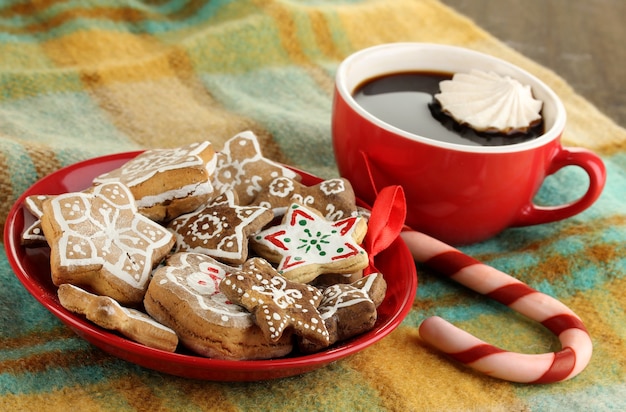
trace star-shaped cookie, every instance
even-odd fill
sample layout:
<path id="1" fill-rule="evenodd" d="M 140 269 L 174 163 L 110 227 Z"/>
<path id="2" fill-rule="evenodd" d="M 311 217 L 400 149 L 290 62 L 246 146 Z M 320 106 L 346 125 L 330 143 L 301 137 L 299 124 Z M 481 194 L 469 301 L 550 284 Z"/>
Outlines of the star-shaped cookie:
<path id="1" fill-rule="evenodd" d="M 354 191 L 349 181 L 343 178 L 328 179 L 312 186 L 307 186 L 291 178 L 282 176 L 274 179 L 259 193 L 251 204 L 262 206 L 272 209 L 276 216 L 282 216 L 291 203 L 296 202 L 312 208 L 320 212 L 326 219 L 334 221 L 356 215 L 357 209 Z"/>
<path id="2" fill-rule="evenodd" d="M 259 258 L 252 258 L 243 265 L 242 270 L 227 275 L 220 284 L 220 290 L 232 301 L 246 308 L 253 314 L 255 321 L 270 341 L 274 342 L 279 340 L 286 328 L 292 328 L 295 334 L 322 345 L 328 345 L 329 335 L 324 323 L 317 309 L 321 301 L 322 294 L 316 287 L 296 282 L 292 282 L 281 276 L 266 260 Z"/>
<path id="3" fill-rule="evenodd" d="M 248 205 L 267 184 L 276 177 L 285 176 L 294 179 L 301 178 L 295 172 L 263 156 L 256 135 L 250 131 L 246 131 L 234 136 L 226 142 L 223 150 L 217 153 L 217 165 L 215 174 L 213 178 L 213 185 L 218 192 L 223 192 L 227 190 L 234 190 L 237 194 L 240 205 Z"/>
<path id="4" fill-rule="evenodd" d="M 138 213 L 132 195 L 126 186 L 118 183 L 109 183 L 95 187 L 92 192 L 67 193 L 51 198 L 43 203 L 42 227 L 51 249 L 50 259 L 52 279 L 55 285 L 69 283 L 89 288 L 97 294 L 110 296 L 122 304 L 135 304 L 141 301 L 146 290 L 152 269 L 169 253 L 175 241 L 173 236 L 163 227 Z"/>
<path id="5" fill-rule="evenodd" d="M 228 264 L 241 265 L 248 257 L 248 237 L 258 231 L 273 219 L 273 214 L 269 209 L 256 206 L 241 206 L 237 204 L 236 194 L 232 191 L 227 191 L 209 203 L 193 212 L 178 217 L 168 224 L 168 228 L 174 233 L 177 241 L 177 251 L 203 253 Z"/>
<path id="6" fill-rule="evenodd" d="M 289 207 L 280 224 L 266 229 L 251 237 L 251 245 L 258 254 L 270 261 L 278 264 L 277 271 L 291 280 L 306 283 L 311 281 L 321 274 L 328 273 L 335 273 L 342 274 L 356 272 L 368 266 L 368 254 L 360 245 L 367 230 L 367 224 L 364 218 L 356 216 L 343 219 L 334 222 L 327 220 L 316 211 L 297 203 L 292 203 Z"/>

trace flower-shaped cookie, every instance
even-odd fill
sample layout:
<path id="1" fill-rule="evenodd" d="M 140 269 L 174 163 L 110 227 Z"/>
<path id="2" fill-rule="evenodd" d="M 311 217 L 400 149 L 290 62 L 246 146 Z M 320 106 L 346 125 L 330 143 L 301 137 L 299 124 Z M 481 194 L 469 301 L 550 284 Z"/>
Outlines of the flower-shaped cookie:
<path id="1" fill-rule="evenodd" d="M 299 175 L 287 168 L 266 158 L 262 155 L 256 135 L 248 131 L 238 134 L 226 142 L 223 150 L 217 154 L 217 163 L 216 172 L 213 179 L 213 185 L 218 192 L 223 192 L 227 190 L 234 190 L 237 194 L 240 205 L 248 205 L 265 186 L 276 177 L 285 176 L 294 179 L 299 179 Z"/>
<path id="2" fill-rule="evenodd" d="M 181 216 L 173 220 L 167 227 L 175 234 L 177 241 L 177 251 L 203 253 L 229 264 L 241 264 L 248 258 L 248 236 L 254 234 L 273 219 L 273 214 L 269 209 L 255 206 L 237 206 L 236 195 L 233 191 L 227 191 L 209 203 L 193 212 Z"/>
<path id="3" fill-rule="evenodd" d="M 353 188 L 348 180 L 341 178 L 329 179 L 312 186 L 307 186 L 290 178 L 282 176 L 274 179 L 260 192 L 251 204 L 271 208 L 277 216 L 283 215 L 290 204 L 296 202 L 305 205 L 318 211 L 328 220 L 335 221 L 356 215 L 357 209 Z"/>
<path id="4" fill-rule="evenodd" d="M 321 301 L 322 293 L 316 288 L 312 286 L 287 280 L 282 276 L 266 261 L 260 258 L 252 258 L 246 262 L 240 271 L 227 275 L 220 284 L 220 290 L 232 301 L 246 308 L 253 314 L 255 321 L 270 341 L 274 342 L 279 340 L 286 328 L 292 328 L 295 334 L 322 345 L 328 345 L 329 335 L 323 320 L 317 309 Z"/>
<path id="5" fill-rule="evenodd" d="M 335 221 L 328 221 L 316 211 L 297 203 L 292 203 L 283 218 L 282 223 L 264 230 L 251 238 L 251 245 L 258 254 L 270 261 L 278 264 L 277 271 L 291 280 L 306 283 L 311 281 L 321 274 L 328 273 L 344 274 L 356 272 L 368 266 L 368 254 L 360 245 L 367 231 L 367 223 L 363 217 L 351 217 Z"/>
<path id="6" fill-rule="evenodd" d="M 138 213 L 132 195 L 126 186 L 118 183 L 110 183 L 95 187 L 91 193 L 80 192 L 63 194 L 52 198 L 43 204 L 42 227 L 51 249 L 50 257 L 52 278 L 55 285 L 67 283 L 88 287 L 98 294 L 110 296 L 122 304 L 134 304 L 142 301 L 152 269 L 169 253 L 175 241 L 173 236 L 163 227 Z"/>

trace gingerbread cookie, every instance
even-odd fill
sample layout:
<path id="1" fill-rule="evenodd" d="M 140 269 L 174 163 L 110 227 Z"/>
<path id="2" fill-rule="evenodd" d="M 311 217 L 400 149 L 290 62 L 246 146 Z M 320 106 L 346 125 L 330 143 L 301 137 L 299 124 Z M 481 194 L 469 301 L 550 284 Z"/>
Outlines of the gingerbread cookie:
<path id="1" fill-rule="evenodd" d="M 228 273 L 239 270 L 220 263 L 206 255 L 194 253 L 176 253 L 168 258 L 165 265 L 156 269 L 143 301 L 147 312 L 156 319 L 176 331 L 182 344 L 200 355 L 221 359 L 264 359 L 283 356 L 291 352 L 293 346 L 290 334 L 286 334 L 275 342 L 268 341 L 262 331 L 254 322 L 252 316 L 246 309 L 229 301 L 219 288 L 219 283 Z"/>
<path id="2" fill-rule="evenodd" d="M 277 269 L 279 273 L 291 280 L 306 283 L 310 282 L 321 274 L 328 273 L 346 274 L 356 272 L 368 267 L 368 256 L 366 252 L 360 245 L 367 231 L 367 222 L 361 217 L 349 217 L 335 222 L 327 220 L 316 211 L 296 203 L 291 203 L 280 225 L 273 226 L 258 233 L 250 239 L 253 249 L 261 256 L 270 261 L 278 264 Z"/>
<path id="3" fill-rule="evenodd" d="M 252 258 L 246 262 L 241 270 L 228 275 L 220 282 L 220 290 L 232 301 L 248 309 L 254 317 L 256 323 L 263 331 L 268 340 L 274 342 L 280 339 L 286 330 L 291 330 L 297 335 L 322 345 L 327 345 L 329 341 L 329 335 L 322 318 L 317 310 L 321 300 L 322 294 L 318 289 L 312 286 L 296 282 L 292 282 L 281 276 L 266 260 L 259 258 Z"/>
<path id="4" fill-rule="evenodd" d="M 47 243 L 46 239 L 41 226 L 41 217 L 43 214 L 43 202 L 51 196 L 43 195 L 33 195 L 27 197 L 24 202 L 24 207 L 36 218 L 34 222 L 25 229 L 21 237 L 21 245 L 28 247 L 36 247 L 48 244 Z"/>
<path id="5" fill-rule="evenodd" d="M 273 213 L 268 209 L 261 207 L 237 206 L 236 195 L 233 191 L 227 191 L 202 207 L 193 212 L 180 216 L 169 223 L 168 228 L 175 234 L 177 241 L 177 251 L 203 253 L 229 264 L 241 264 L 248 258 L 248 237 L 258 231 L 273 219 Z"/>
<path id="6" fill-rule="evenodd" d="M 222 151 L 217 154 L 217 161 L 216 172 L 213 179 L 214 186 L 220 193 L 229 190 L 234 190 L 237 194 L 240 205 L 249 205 L 260 191 L 276 177 L 283 176 L 298 180 L 300 176 L 293 171 L 279 164 L 264 157 L 261 152 L 257 137 L 251 131 L 246 131 L 235 136 L 227 141 Z"/>
<path id="7" fill-rule="evenodd" d="M 377 319 L 377 308 L 382 301 L 386 292 L 386 283 L 380 273 L 373 273 L 352 284 L 340 284 L 332 285 L 324 289 L 322 299 L 318 310 L 329 332 L 329 345 L 345 340 L 363 333 L 373 328 Z M 302 352 L 309 353 L 321 350 L 325 347 L 308 339 L 300 339 L 297 346 Z"/>
<path id="8" fill-rule="evenodd" d="M 85 315 L 88 320 L 106 329 L 117 331 L 132 340 L 150 347 L 170 352 L 174 352 L 178 344 L 178 337 L 173 330 L 159 323 L 144 313 L 134 309 L 124 307 L 112 298 L 105 296 L 98 296 L 87 292 L 73 285 L 67 284 L 61 284 L 58 290 L 58 295 L 61 305 L 72 312 Z"/>
<path id="9" fill-rule="evenodd" d="M 368 295 L 377 308 L 382 303 L 385 297 L 387 289 L 387 284 L 382 274 L 377 272 L 368 275 L 352 283 L 352 286 L 359 289 L 363 291 Z"/>
<path id="10" fill-rule="evenodd" d="M 163 227 L 138 213 L 131 193 L 125 186 L 118 183 L 110 183 L 95 187 L 92 192 L 67 193 L 51 198 L 43 203 L 42 227 L 51 249 L 50 260 L 52 280 L 55 285 L 69 283 L 89 289 L 99 295 L 109 296 L 124 305 L 132 305 L 140 303 L 147 287 L 152 269 L 169 253 L 175 241 L 174 237 Z"/>
<path id="11" fill-rule="evenodd" d="M 349 181 L 343 178 L 332 179 L 323 181 L 313 186 L 307 186 L 293 179 L 281 176 L 274 179 L 259 193 L 251 204 L 271 208 L 276 216 L 282 216 L 290 204 L 296 202 L 317 210 L 328 220 L 335 221 L 356 215 L 357 209 L 354 192 Z"/>
<path id="12" fill-rule="evenodd" d="M 172 149 L 157 149 L 149 150 L 132 159 L 117 169 L 99 176 L 94 180 L 94 184 L 119 182 L 127 186 L 133 194 L 139 212 L 157 222 L 168 221 L 180 215 L 194 210 L 213 196 L 214 189 L 211 182 L 216 163 L 215 151 L 210 143 L 206 141 Z"/>
<path id="13" fill-rule="evenodd" d="M 332 273 L 320 274 L 313 280 L 308 283 L 320 288 L 324 288 L 331 285 L 338 284 L 349 284 L 355 282 L 363 277 L 363 269 L 355 272 L 343 274 Z"/>

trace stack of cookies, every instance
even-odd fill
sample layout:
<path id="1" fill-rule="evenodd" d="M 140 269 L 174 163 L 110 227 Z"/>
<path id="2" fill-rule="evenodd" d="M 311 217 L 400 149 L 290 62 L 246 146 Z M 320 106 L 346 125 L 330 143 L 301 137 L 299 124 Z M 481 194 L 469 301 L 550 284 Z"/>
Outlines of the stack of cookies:
<path id="1" fill-rule="evenodd" d="M 371 329 L 377 318 L 377 308 L 385 297 L 386 285 L 381 273 L 362 275 L 370 260 L 361 244 L 367 231 L 367 220 L 358 207 L 350 183 L 344 179 L 332 179 L 307 187 L 296 172 L 264 157 L 255 134 L 246 131 L 231 138 L 219 153 L 207 141 L 177 148 L 146 151 L 117 169 L 97 177 L 86 191 L 50 196 L 45 194 L 28 197 L 25 207 L 39 220 L 23 232 L 23 244 L 27 247 L 50 247 L 51 277 L 63 306 L 95 323 L 148 346 L 169 351 L 185 348 L 199 355 L 220 359 L 265 359 L 318 351 Z"/>

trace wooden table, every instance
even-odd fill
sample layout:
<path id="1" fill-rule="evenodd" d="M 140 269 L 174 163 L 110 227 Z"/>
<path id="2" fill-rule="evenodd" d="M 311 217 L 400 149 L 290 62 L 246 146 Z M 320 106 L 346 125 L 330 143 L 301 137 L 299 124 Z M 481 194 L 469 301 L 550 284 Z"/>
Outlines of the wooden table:
<path id="1" fill-rule="evenodd" d="M 620 125 L 626 128 L 626 1 L 619 0 L 441 0 L 473 20 L 480 26 L 517 51 L 559 74 L 579 93 Z"/>

